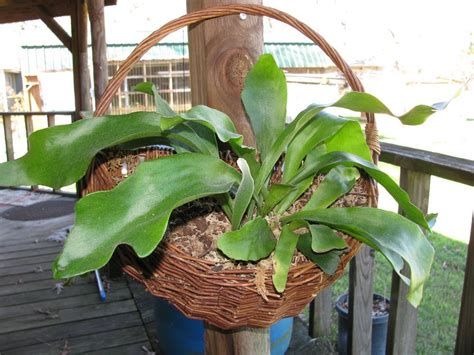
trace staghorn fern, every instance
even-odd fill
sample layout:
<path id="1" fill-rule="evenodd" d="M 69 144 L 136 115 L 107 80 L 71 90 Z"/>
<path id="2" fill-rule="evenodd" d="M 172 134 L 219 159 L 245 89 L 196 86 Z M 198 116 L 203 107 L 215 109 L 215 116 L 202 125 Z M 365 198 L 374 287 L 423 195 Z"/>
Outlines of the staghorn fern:
<path id="1" fill-rule="evenodd" d="M 230 118 L 223 113 L 205 106 L 197 106 L 182 114 L 175 113 L 159 95 L 151 83 L 142 83 L 135 90 L 154 95 L 157 110 L 82 120 L 69 125 L 52 127 L 33 133 L 29 140 L 30 150 L 24 157 L 0 165 L 0 186 L 40 185 L 58 188 L 71 184 L 84 176 L 91 161 L 98 152 L 105 148 L 125 144 L 139 147 L 150 141 L 172 146 L 178 154 L 141 164 L 134 174 L 110 191 L 89 194 L 77 203 L 75 225 L 54 265 L 55 278 L 71 277 L 105 266 L 118 244 L 129 244 L 141 258 L 149 255 L 163 239 L 172 210 L 186 203 L 207 196 L 216 196 L 234 229 L 218 239 L 218 248 L 229 258 L 237 260 L 260 260 L 274 252 L 274 284 L 277 291 L 283 293 L 293 253 L 298 249 L 327 273 L 333 272 L 345 243 L 333 230 L 343 231 L 382 253 L 405 282 L 410 285 L 408 299 L 415 307 L 421 301 L 423 286 L 430 272 L 434 251 L 426 237 L 430 232 L 430 226 L 422 212 L 410 202 L 408 195 L 370 161 L 370 152 L 358 122 L 326 112 L 325 108 L 336 107 L 362 112 L 393 114 L 384 104 L 369 94 L 354 92 L 347 94 L 332 104 L 313 104 L 300 113 L 293 122 L 285 126 L 287 93 L 285 77 L 271 55 L 263 55 L 247 75 L 242 99 L 256 137 L 257 149 L 244 146 Z M 402 208 L 406 218 L 394 213 L 368 207 L 327 208 L 352 188 L 359 177 L 359 171 L 363 171 L 385 187 Z M 446 102 L 430 106 L 417 106 L 398 118 L 403 124 L 421 124 L 432 114 L 445 107 Z M 326 172 L 325 178 L 301 211 L 288 215 L 288 209 L 311 185 L 315 175 Z M 240 172 L 219 159 L 217 140 L 227 143 L 237 156 Z M 284 156 L 283 180 L 279 184 L 269 185 L 269 178 L 276 162 Z M 281 233 L 277 241 L 267 221 L 268 216 L 279 222 Z M 410 279 L 400 273 L 406 261 L 411 271 Z"/>

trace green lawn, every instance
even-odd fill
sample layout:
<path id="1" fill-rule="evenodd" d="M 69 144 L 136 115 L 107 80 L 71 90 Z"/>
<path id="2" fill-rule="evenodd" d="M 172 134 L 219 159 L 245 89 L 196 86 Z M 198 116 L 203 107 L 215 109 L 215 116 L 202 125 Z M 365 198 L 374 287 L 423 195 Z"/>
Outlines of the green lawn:
<path id="1" fill-rule="evenodd" d="M 467 251 L 467 244 L 452 240 L 440 234 L 434 233 L 431 240 L 436 252 L 435 259 L 430 278 L 426 285 L 423 301 L 419 310 L 417 341 L 416 349 L 418 354 L 452 354 L 454 350 L 458 321 Z M 374 291 L 389 297 L 392 273 L 389 263 L 377 252 L 376 259 L 374 286 Z M 333 302 L 335 302 L 338 296 L 346 291 L 348 287 L 348 272 L 345 276 L 333 285 Z M 334 326 L 333 338 L 336 342 L 337 313 L 333 310 Z"/>

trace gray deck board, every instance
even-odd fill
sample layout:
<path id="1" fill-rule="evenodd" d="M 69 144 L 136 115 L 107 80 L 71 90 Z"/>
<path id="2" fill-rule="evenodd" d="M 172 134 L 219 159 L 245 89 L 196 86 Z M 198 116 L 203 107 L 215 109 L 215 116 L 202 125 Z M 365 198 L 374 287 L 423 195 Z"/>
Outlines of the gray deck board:
<path id="1" fill-rule="evenodd" d="M 89 352 L 103 354 L 144 354 L 143 347 L 152 350 L 144 324 L 125 279 L 107 282 L 108 292 L 106 301 L 101 303 L 94 277 L 76 278 L 58 293 L 55 287 L 61 281 L 52 279 L 51 264 L 63 246 L 59 243 L 47 239 L 52 233 L 73 223 L 73 214 L 45 220 L 31 221 L 12 221 L 0 217 L 0 354 L 57 354 L 61 353 L 76 354 Z M 0 211 L 5 211 L 9 207 L 5 202 L 0 200 Z M 14 199 L 7 199 L 11 206 L 17 205 Z M 50 199 L 60 198 L 51 194 Z"/>

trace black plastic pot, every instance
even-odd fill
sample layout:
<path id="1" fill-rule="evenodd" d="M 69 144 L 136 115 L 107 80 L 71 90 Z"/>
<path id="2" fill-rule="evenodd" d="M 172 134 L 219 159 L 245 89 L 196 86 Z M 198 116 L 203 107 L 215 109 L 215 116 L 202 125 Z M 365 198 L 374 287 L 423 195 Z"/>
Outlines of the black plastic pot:
<path id="1" fill-rule="evenodd" d="M 387 337 L 389 313 L 379 316 L 372 316 L 372 355 L 384 355 L 385 353 Z M 338 299 L 335 306 L 338 313 L 338 351 L 340 355 L 345 355 L 349 352 L 347 348 L 349 327 L 348 313 L 348 309 L 341 306 L 346 303 L 348 298 L 348 294 L 343 294 Z M 384 300 L 389 304 L 389 300 L 378 294 L 373 294 L 373 300 Z"/>

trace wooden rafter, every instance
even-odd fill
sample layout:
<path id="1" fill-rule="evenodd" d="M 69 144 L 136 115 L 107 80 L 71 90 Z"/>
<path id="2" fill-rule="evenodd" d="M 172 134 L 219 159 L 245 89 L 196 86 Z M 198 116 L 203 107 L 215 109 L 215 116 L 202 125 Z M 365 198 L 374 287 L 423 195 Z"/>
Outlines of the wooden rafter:
<path id="1" fill-rule="evenodd" d="M 46 25 L 56 36 L 63 44 L 66 47 L 72 52 L 72 38 L 50 14 L 45 6 L 39 5 L 34 7 L 37 13 L 39 19 L 41 19 Z"/>
<path id="2" fill-rule="evenodd" d="M 51 17 L 67 16 L 71 13 L 72 7 L 71 1 L 63 0 L 60 1 L 56 0 L 0 0 L 0 24 L 17 22 L 40 19 L 36 7 L 39 6 L 43 6 L 47 11 Z M 117 0 L 104 0 L 104 6 L 115 5 Z"/>

